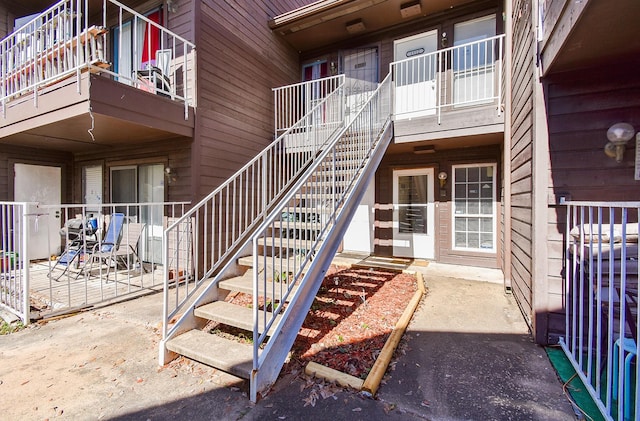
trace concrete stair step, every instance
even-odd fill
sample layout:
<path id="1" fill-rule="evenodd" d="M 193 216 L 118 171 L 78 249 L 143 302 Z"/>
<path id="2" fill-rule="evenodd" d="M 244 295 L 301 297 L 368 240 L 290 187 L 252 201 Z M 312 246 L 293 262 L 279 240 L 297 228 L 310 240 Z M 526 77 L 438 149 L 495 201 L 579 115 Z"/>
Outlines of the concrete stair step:
<path id="1" fill-rule="evenodd" d="M 234 304 L 223 301 L 216 301 L 194 309 L 195 316 L 214 321 L 252 332 L 253 330 L 253 309 L 246 307 L 239 306 Z M 259 330 L 261 333 L 264 329 L 264 318 L 259 316 Z M 277 315 L 275 323 L 269 333 L 271 335 L 273 327 L 281 320 L 281 315 Z M 271 314 L 269 311 L 267 318 L 271 319 Z"/>
<path id="2" fill-rule="evenodd" d="M 194 329 L 176 337 L 168 341 L 166 345 L 170 351 L 175 352 L 188 358 L 232 374 L 245 379 L 249 379 L 252 369 L 253 347 L 241 343 L 199 330 Z"/>
<path id="3" fill-rule="evenodd" d="M 238 292 L 248 294 L 253 294 L 253 272 L 250 270 L 242 276 L 240 276 L 220 281 L 219 288 L 233 292 Z M 281 288 L 285 288 L 284 284 L 281 285 L 278 281 L 274 283 L 270 280 L 274 277 L 270 276 L 266 286 L 269 297 L 278 300 L 279 300 L 285 291 L 281 292 Z M 258 294 L 263 296 L 265 295 L 264 291 L 261 286 Z M 295 286 L 292 291 L 291 294 L 295 293 L 297 286 Z"/>

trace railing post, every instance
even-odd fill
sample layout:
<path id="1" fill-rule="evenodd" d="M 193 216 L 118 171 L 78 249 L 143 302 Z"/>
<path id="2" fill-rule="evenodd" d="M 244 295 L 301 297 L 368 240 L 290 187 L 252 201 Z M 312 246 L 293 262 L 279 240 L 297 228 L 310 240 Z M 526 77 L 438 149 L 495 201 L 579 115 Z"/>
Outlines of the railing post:
<path id="1" fill-rule="evenodd" d="M 22 233 L 21 244 L 22 261 L 21 262 L 22 284 L 22 305 L 23 309 L 22 314 L 23 322 L 26 326 L 30 321 L 30 284 L 29 280 L 30 276 L 28 249 L 28 207 L 26 203 L 22 203 L 22 220 L 21 229 Z"/>

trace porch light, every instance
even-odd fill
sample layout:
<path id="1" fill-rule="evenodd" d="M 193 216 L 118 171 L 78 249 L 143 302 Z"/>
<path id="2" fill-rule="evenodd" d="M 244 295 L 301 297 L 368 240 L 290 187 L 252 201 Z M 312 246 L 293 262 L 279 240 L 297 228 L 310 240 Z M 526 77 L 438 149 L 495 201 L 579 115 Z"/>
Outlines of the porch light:
<path id="1" fill-rule="evenodd" d="M 605 146 L 604 149 L 605 154 L 611 158 L 615 159 L 617 163 L 623 162 L 622 161 L 627 142 L 632 139 L 635 133 L 634 127 L 628 123 L 621 122 L 613 125 L 607 130 L 607 137 L 609 141 Z"/>
<path id="2" fill-rule="evenodd" d="M 166 1 L 167 11 L 171 13 L 176 13 L 178 9 L 178 7 L 176 3 L 176 0 L 168 0 Z"/>

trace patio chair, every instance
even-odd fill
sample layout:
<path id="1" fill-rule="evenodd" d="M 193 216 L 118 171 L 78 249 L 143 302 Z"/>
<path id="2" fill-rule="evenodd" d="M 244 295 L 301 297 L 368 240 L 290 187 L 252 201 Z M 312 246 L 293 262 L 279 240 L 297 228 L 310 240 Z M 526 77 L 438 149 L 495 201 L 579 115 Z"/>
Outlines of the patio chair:
<path id="1" fill-rule="evenodd" d="M 87 261 L 89 265 L 88 269 L 85 262 L 85 273 L 90 275 L 93 269 L 94 262 L 98 262 L 100 265 L 107 264 L 107 272 L 106 276 L 108 277 L 111 266 L 117 263 L 116 255 L 122 236 L 123 228 L 125 217 L 124 213 L 115 213 L 111 215 L 108 227 L 103 240 L 94 245 L 92 250 L 87 257 Z"/>
<path id="2" fill-rule="evenodd" d="M 98 230 L 97 219 L 91 219 L 86 222 L 81 218 L 74 218 L 66 221 L 63 228 L 60 230 L 60 234 L 65 240 L 65 249 L 58 258 L 53 266 L 47 275 L 50 279 L 57 281 L 72 268 L 78 269 L 82 260 L 86 257 L 97 242 L 96 234 Z M 77 272 L 74 277 L 78 278 L 81 272 Z"/>
<path id="3" fill-rule="evenodd" d="M 115 261 L 129 271 L 136 268 L 136 265 L 140 265 L 140 270 L 145 271 L 144 267 L 138 253 L 139 247 L 139 243 L 142 233 L 145 228 L 145 224 L 139 223 L 128 223 L 123 229 L 122 241 L 120 241 L 120 245 L 115 252 Z"/>
<path id="4" fill-rule="evenodd" d="M 136 75 L 139 80 L 140 88 L 161 96 L 172 97 L 172 88 L 169 76 L 172 52 L 170 49 L 156 50 L 155 66 L 149 63 L 147 68 L 136 71 Z"/>

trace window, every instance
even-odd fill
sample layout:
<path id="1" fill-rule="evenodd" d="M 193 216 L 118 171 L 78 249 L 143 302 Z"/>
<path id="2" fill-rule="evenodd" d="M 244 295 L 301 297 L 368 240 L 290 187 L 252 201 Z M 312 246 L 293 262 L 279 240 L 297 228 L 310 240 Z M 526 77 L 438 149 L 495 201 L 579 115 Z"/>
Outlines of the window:
<path id="1" fill-rule="evenodd" d="M 84 203 L 88 205 L 87 208 L 88 211 L 100 211 L 100 205 L 102 204 L 103 184 L 103 174 L 101 165 L 89 165 L 82 167 L 82 179 L 83 197 Z"/>
<path id="2" fill-rule="evenodd" d="M 141 19 L 136 18 L 134 19 L 124 20 L 110 30 L 113 35 L 112 44 L 114 72 L 122 76 L 125 82 L 133 77 L 134 72 L 156 66 L 155 57 L 158 50 L 162 49 L 162 42 L 159 28 L 148 23 Z M 146 14 L 145 17 L 157 24 L 162 24 L 162 9 L 156 9 Z"/>
<path id="3" fill-rule="evenodd" d="M 495 215 L 496 211 L 495 198 L 496 186 L 495 182 L 496 164 L 475 164 L 477 165 L 453 166 L 453 195 L 454 199 L 453 212 L 453 250 L 460 250 L 491 252 L 496 252 L 496 240 Z"/>

